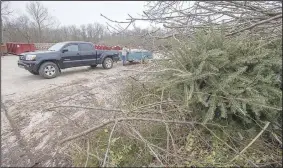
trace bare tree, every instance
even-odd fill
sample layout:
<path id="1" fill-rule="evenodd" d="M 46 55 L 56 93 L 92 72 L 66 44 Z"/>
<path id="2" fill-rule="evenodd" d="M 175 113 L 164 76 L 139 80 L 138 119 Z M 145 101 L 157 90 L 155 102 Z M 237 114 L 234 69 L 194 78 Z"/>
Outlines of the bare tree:
<path id="1" fill-rule="evenodd" d="M 24 16 L 20 16 L 17 20 L 15 24 L 14 24 L 17 31 L 22 34 L 22 35 L 29 44 L 31 41 L 32 36 L 31 34 L 31 30 L 29 18 L 25 15 Z"/>
<path id="2" fill-rule="evenodd" d="M 30 2 L 26 7 L 27 11 L 30 15 L 34 23 L 38 30 L 38 41 L 41 42 L 43 37 L 42 34 L 43 29 L 46 28 L 47 28 L 53 24 L 52 17 L 49 15 L 48 10 L 47 8 L 43 6 L 43 4 L 37 1 L 35 2 Z"/>
<path id="3" fill-rule="evenodd" d="M 3 32 L 2 30 L 3 34 L 3 41 L 2 39 L 3 43 L 5 41 L 14 41 L 14 35 L 17 33 L 14 31 L 14 27 L 12 23 L 8 21 L 7 20 L 3 26 Z"/>
<path id="4" fill-rule="evenodd" d="M 10 1 L 1 1 L 1 16 L 4 21 L 6 19 L 12 14 L 13 10 L 11 10 L 10 5 Z"/>
<path id="5" fill-rule="evenodd" d="M 180 38 L 185 36 L 189 36 L 196 31 L 195 30 L 200 28 L 204 29 L 208 29 L 212 26 L 219 29 L 225 28 L 226 36 L 231 36 L 246 31 L 251 31 L 255 30 L 258 34 L 264 34 L 267 36 L 282 36 L 282 1 L 236 1 L 238 2 L 230 1 L 150 1 L 145 5 L 146 9 L 143 13 L 142 17 L 136 18 L 129 15 L 129 18 L 124 21 L 116 21 L 103 15 L 100 15 L 114 24 L 119 24 L 115 27 L 107 23 L 111 30 L 117 33 L 124 31 L 132 24 L 138 21 L 146 21 L 157 24 L 163 27 L 168 33 L 164 36 L 160 36 L 155 33 L 159 32 L 155 30 L 147 33 L 147 35 L 157 39 L 174 38 Z M 120 28 L 124 27 L 124 29 Z"/>
<path id="6" fill-rule="evenodd" d="M 80 28 L 80 29 L 82 40 L 86 41 L 87 39 L 86 26 L 85 25 L 81 25 Z"/>
<path id="7" fill-rule="evenodd" d="M 5 23 L 4 27 L 2 27 L 6 30 L 3 33 L 4 40 L 6 41 L 21 42 L 25 42 L 29 43 L 33 41 L 34 41 L 35 37 L 36 37 L 34 33 L 36 29 L 33 27 L 31 25 L 30 19 L 25 15 L 21 16 L 20 16 L 12 20 L 7 20 Z"/>
<path id="8" fill-rule="evenodd" d="M 9 1 L 0 1 L 1 9 L 0 24 L 0 45 L 2 45 L 3 39 L 3 31 L 5 31 L 5 29 L 3 29 L 3 20 L 7 20 L 9 16 L 10 14 L 11 16 L 12 10 L 10 9 L 10 5 Z M 1 56 L 2 54 L 2 49 L 0 54 Z"/>
<path id="9" fill-rule="evenodd" d="M 97 23 L 93 23 L 95 24 L 87 24 L 86 28 L 86 32 L 88 39 L 89 40 L 95 42 L 95 43 L 101 40 L 105 35 L 105 29 L 104 25 Z"/>

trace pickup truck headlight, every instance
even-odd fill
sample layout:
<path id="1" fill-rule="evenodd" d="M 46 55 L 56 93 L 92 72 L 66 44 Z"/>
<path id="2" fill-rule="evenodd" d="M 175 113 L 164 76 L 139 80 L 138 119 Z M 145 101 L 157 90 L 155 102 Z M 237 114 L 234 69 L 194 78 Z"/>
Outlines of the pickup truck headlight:
<path id="1" fill-rule="evenodd" d="M 26 60 L 35 60 L 36 56 L 37 55 L 26 55 Z"/>

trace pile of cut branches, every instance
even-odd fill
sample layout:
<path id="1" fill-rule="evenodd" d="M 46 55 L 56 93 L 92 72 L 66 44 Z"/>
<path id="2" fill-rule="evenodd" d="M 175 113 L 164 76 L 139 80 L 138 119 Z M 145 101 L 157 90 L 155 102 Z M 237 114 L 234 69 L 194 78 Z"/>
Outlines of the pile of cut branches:
<path id="1" fill-rule="evenodd" d="M 166 46 L 161 47 L 161 53 L 170 60 L 162 60 L 150 70 L 144 71 L 138 76 L 132 77 L 132 81 L 127 83 L 121 93 L 124 106 L 125 117 L 108 121 L 98 126 L 76 135 L 66 138 L 63 142 L 69 141 L 105 127 L 110 124 L 114 124 L 112 131 L 107 134 L 103 147 L 97 144 L 92 146 L 100 152 L 102 147 L 102 153 L 92 166 L 190 166 L 206 167 L 211 166 L 249 166 L 253 167 L 282 166 L 282 86 L 281 82 L 282 70 L 282 2 L 277 1 L 267 2 L 238 2 L 218 1 L 212 2 L 204 1 L 198 2 L 160 1 L 158 2 L 148 2 L 142 18 L 135 18 L 131 16 L 126 22 L 112 21 L 118 24 L 127 24 L 126 29 L 132 24 L 139 20 L 162 24 L 164 28 L 159 28 L 147 33 L 143 37 L 151 37 L 147 40 L 167 39 Z M 127 144 L 120 142 L 125 152 L 121 153 L 118 149 L 111 148 L 112 141 L 118 138 L 126 138 Z M 86 160 L 74 158 L 80 167 Z M 129 155 L 133 154 L 142 161 L 138 162 Z"/>

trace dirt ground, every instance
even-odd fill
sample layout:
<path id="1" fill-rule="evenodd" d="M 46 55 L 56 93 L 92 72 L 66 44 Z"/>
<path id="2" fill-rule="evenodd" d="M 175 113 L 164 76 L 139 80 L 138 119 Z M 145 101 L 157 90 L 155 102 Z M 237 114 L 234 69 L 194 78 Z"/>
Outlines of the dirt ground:
<path id="1" fill-rule="evenodd" d="M 22 166 L 26 167 L 35 166 L 41 167 L 50 166 L 71 166 L 71 163 L 62 155 L 58 155 L 57 149 L 61 147 L 57 143 L 63 139 L 100 123 L 105 120 L 118 116 L 117 112 L 113 111 L 97 110 L 89 109 L 89 110 L 78 108 L 78 106 L 99 107 L 107 109 L 117 108 L 119 104 L 117 97 L 122 80 L 127 80 L 130 75 L 138 72 L 128 71 L 124 71 L 128 69 L 137 69 L 142 70 L 146 66 L 138 64 L 126 66 L 122 66 L 121 62 L 115 63 L 112 69 L 106 70 L 101 67 L 101 65 L 94 69 L 87 67 L 82 67 L 63 70 L 61 75 L 53 79 L 44 79 L 39 76 L 30 74 L 28 71 L 17 67 L 18 56 L 6 56 L 1 58 L 1 98 L 3 104 L 1 104 L 1 165 L 4 166 Z M 56 106 L 76 106 L 74 107 L 59 107 L 52 110 L 47 109 Z"/>

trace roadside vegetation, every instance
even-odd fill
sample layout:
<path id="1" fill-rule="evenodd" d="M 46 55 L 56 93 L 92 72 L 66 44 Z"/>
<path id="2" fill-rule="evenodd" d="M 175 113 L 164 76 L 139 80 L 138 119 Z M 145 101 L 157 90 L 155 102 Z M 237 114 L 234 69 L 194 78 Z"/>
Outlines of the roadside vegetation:
<path id="1" fill-rule="evenodd" d="M 87 166 L 198 166 L 275 166 L 281 166 L 282 150 L 281 132 L 282 128 L 282 97 L 280 73 L 282 69 L 281 61 L 282 57 L 282 40 L 267 41 L 244 34 L 233 38 L 225 38 L 222 33 L 211 29 L 210 31 L 199 31 L 189 40 L 180 42 L 179 47 L 165 52 L 170 60 L 158 62 L 156 66 L 130 79 L 125 83 L 122 100 L 126 114 L 124 119 L 111 122 L 108 128 L 102 128 L 87 142 L 79 141 L 80 152 L 75 152 L 72 156 L 75 166 L 84 166 L 88 157 Z M 86 151 L 88 142 L 90 145 L 89 156 Z M 112 133 L 112 124 L 117 126 Z M 107 161 L 103 161 L 107 152 Z"/>

